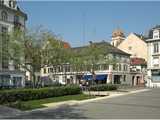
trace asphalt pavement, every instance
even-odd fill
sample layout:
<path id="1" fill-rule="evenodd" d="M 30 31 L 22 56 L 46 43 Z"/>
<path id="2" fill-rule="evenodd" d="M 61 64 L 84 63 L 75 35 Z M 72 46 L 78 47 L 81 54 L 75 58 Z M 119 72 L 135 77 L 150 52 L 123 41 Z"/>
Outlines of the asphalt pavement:
<path id="1" fill-rule="evenodd" d="M 79 119 L 79 118 L 83 119 L 87 118 L 88 119 L 95 119 L 93 118 L 99 119 L 97 118 L 106 119 L 160 119 L 160 89 L 151 89 L 151 90 L 122 96 L 95 101 L 78 105 L 71 106 L 67 105 L 64 105 L 58 108 L 51 108 L 42 110 L 38 110 L 29 112 L 24 112 L 14 116 L 7 118 L 21 119 L 19 118 L 26 119 L 60 119 Z"/>

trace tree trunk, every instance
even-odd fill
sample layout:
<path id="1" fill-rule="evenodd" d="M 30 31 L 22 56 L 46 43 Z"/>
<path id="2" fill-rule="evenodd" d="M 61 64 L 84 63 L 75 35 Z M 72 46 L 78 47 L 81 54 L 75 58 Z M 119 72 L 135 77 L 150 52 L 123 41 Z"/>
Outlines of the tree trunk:
<path id="1" fill-rule="evenodd" d="M 33 74 L 32 78 L 33 76 L 33 88 L 37 87 L 36 86 L 36 76 L 33 72 L 32 76 Z"/>

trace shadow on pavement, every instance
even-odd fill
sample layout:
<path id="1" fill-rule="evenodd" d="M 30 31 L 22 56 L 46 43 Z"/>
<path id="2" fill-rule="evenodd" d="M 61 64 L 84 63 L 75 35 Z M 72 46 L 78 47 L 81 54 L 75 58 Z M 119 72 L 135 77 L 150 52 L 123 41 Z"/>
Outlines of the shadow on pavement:
<path id="1" fill-rule="evenodd" d="M 65 105 L 66 106 L 63 106 L 59 108 L 56 109 L 52 108 L 44 110 L 40 110 L 29 112 L 24 112 L 26 113 L 13 117 L 8 118 L 10 119 L 84 119 L 88 117 L 83 116 L 83 112 L 85 111 L 80 111 L 79 109 L 75 109 L 73 106 L 69 106 Z"/>

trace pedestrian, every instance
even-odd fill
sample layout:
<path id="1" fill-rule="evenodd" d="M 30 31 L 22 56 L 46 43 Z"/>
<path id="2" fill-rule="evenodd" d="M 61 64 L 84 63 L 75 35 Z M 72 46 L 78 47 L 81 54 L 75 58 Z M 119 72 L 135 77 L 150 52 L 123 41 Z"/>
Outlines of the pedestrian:
<path id="1" fill-rule="evenodd" d="M 83 87 L 81 83 L 80 82 L 79 86 L 82 91 L 83 91 Z"/>

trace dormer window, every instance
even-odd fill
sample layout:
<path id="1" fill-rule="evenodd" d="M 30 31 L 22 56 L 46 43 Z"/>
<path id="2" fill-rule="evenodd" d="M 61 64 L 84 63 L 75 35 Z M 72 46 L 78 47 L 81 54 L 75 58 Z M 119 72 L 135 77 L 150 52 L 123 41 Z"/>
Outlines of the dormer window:
<path id="1" fill-rule="evenodd" d="M 16 8 L 16 1 L 14 0 L 9 0 L 8 5 L 10 8 Z"/>
<path id="2" fill-rule="evenodd" d="M 159 39 L 159 30 L 154 30 L 153 33 L 153 39 Z"/>

